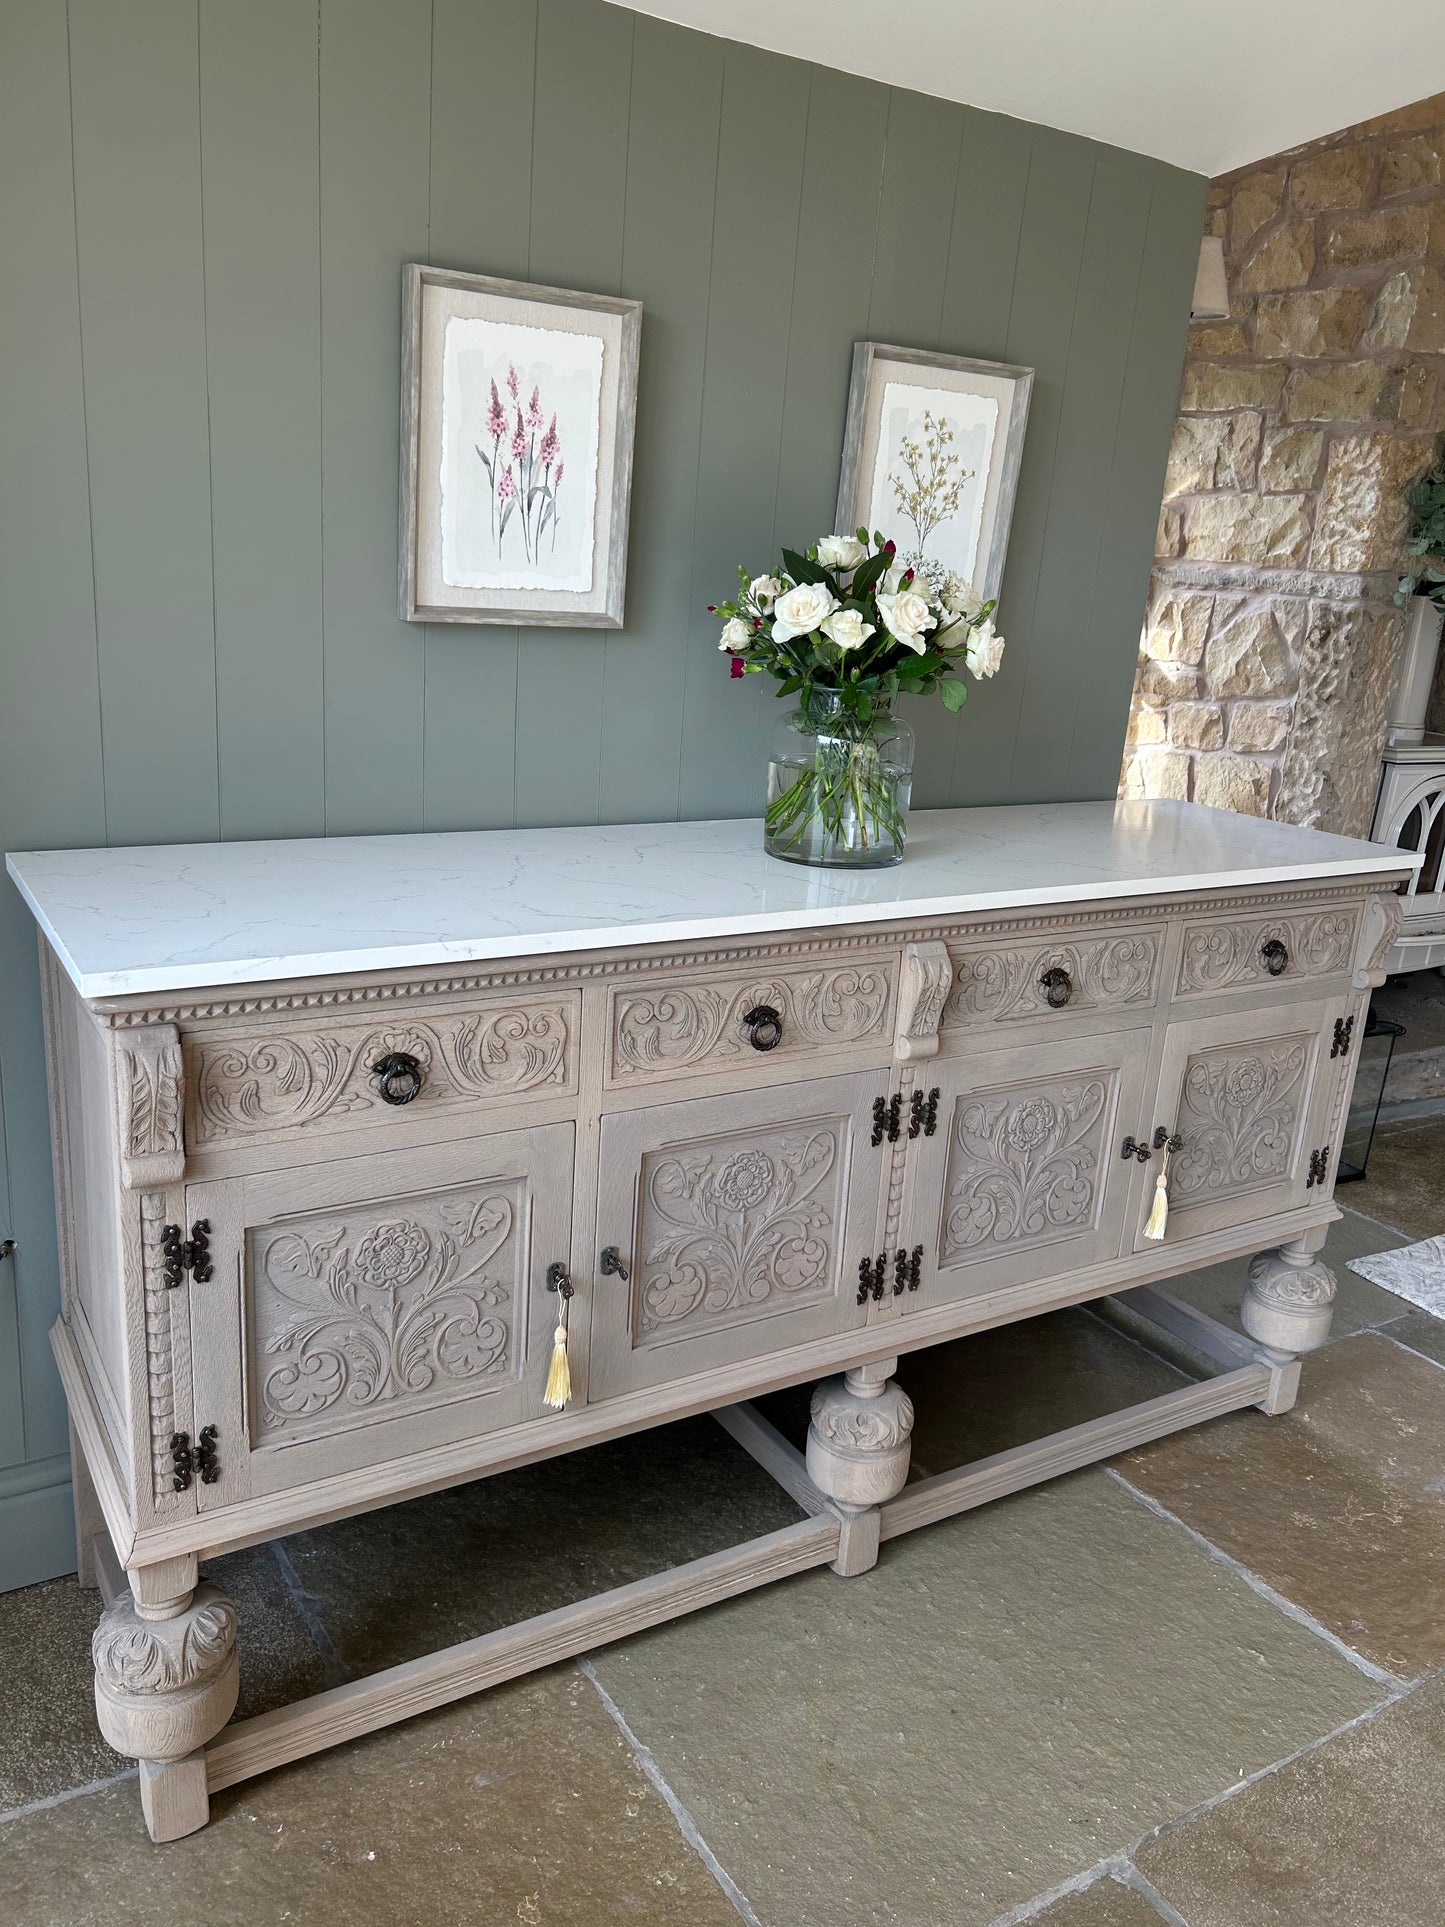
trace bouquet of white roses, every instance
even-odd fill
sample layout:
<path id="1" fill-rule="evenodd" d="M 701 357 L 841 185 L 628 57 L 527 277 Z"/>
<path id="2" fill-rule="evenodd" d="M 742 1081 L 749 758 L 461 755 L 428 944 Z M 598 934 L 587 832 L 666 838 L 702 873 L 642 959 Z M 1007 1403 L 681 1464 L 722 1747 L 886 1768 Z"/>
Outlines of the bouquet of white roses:
<path id="1" fill-rule="evenodd" d="M 778 573 L 753 577 L 740 567 L 738 597 L 710 608 L 726 619 L 719 647 L 730 656 L 732 677 L 765 671 L 777 679 L 779 696 L 795 694 L 805 715 L 828 712 L 830 737 L 840 748 L 768 801 L 768 834 L 777 840 L 795 825 L 799 838 L 815 816 L 835 833 L 846 813 L 867 841 L 869 825 L 902 839 L 898 813 L 880 771 L 872 733 L 900 694 L 915 695 L 937 690 L 946 708 L 957 712 L 968 698 L 964 672 L 981 679 L 997 672 L 1005 644 L 993 626 L 994 602 L 981 599 L 971 584 L 929 557 L 897 555 L 895 542 L 861 528 L 853 536 L 829 535 L 803 554 L 784 548 Z"/>

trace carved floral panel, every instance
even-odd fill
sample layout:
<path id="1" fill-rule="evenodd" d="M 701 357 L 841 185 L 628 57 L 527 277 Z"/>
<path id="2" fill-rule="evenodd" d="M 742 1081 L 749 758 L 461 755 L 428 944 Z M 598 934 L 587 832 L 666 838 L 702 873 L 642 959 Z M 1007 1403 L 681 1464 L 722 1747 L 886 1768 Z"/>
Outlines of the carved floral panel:
<path id="1" fill-rule="evenodd" d="M 736 1134 L 661 1148 L 644 1156 L 641 1171 L 640 1274 L 634 1285 L 635 1337 L 640 1344 L 659 1343 L 757 1319 L 830 1298 L 837 1288 L 845 1198 L 847 1120 L 837 1119 L 750 1129 Z"/>
<path id="2" fill-rule="evenodd" d="M 1111 1072 L 1036 1080 L 963 1096 L 956 1101 L 950 1122 L 940 1262 L 946 1266 L 1015 1251 L 1093 1229 L 1099 1222 L 1103 1190 L 1104 1140 L 1117 1079 Z"/>
<path id="3" fill-rule="evenodd" d="M 1052 1014 L 1042 980 L 1046 972 L 1057 968 L 1067 972 L 1072 985 L 1067 1007 L 1071 1012 L 1149 1006 L 1155 994 L 1161 938 L 1157 930 L 1124 935 L 1117 934 L 1060 943 L 1038 943 L 953 950 L 954 984 L 944 1010 L 943 1027 L 1046 1018 Z"/>
<path id="4" fill-rule="evenodd" d="M 417 1105 L 486 1099 L 575 1086 L 576 999 L 570 998 L 446 1013 L 429 1019 L 279 1032 L 256 1040 L 189 1039 L 195 1142 L 209 1144 L 320 1122 L 339 1124 L 392 1109 L 381 1100 L 372 1066 L 388 1053 L 404 1052 L 417 1059 L 423 1079 Z"/>
<path id="5" fill-rule="evenodd" d="M 260 1439 L 324 1432 L 418 1406 L 438 1404 L 511 1382 L 520 1365 L 518 1340 L 526 1254 L 526 1184 L 521 1178 L 491 1181 L 425 1196 L 353 1207 L 254 1229 L 248 1234 L 248 1367 L 253 1429 Z"/>
<path id="6" fill-rule="evenodd" d="M 1284 943 L 1288 959 L 1281 981 L 1302 977 L 1314 978 L 1352 969 L 1359 915 L 1355 907 L 1277 917 L 1192 922 L 1186 925 L 1177 976 L 1176 995 L 1194 995 L 1255 986 L 1272 981 L 1261 950 L 1270 942 Z"/>
<path id="7" fill-rule="evenodd" d="M 773 1053 L 755 1052 L 743 1019 L 755 1006 L 772 1006 L 782 1019 L 781 1051 L 792 1047 L 837 1048 L 889 1033 L 894 982 L 891 965 L 856 964 L 751 979 L 618 989 L 613 996 L 611 1080 L 618 1082 L 684 1069 L 708 1060 L 720 1068 L 767 1060 Z"/>
<path id="8" fill-rule="evenodd" d="M 1200 1202 L 1286 1179 L 1293 1165 L 1306 1095 L 1307 1040 L 1295 1038 L 1207 1050 L 1190 1056 L 1185 1066 L 1177 1130 L 1184 1143 L 1171 1161 L 1170 1197 L 1181 1202 Z"/>

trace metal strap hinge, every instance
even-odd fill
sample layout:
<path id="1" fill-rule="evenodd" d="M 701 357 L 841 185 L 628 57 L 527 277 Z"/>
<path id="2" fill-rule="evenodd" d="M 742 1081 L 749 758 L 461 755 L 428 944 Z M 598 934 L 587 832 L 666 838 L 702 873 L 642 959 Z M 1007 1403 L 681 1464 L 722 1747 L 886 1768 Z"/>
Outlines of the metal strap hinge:
<path id="1" fill-rule="evenodd" d="M 1347 1017 L 1337 1018 L 1334 1022 L 1330 1055 L 1332 1059 L 1347 1056 L 1350 1051 L 1355 1018 L 1352 1014 Z"/>
<path id="2" fill-rule="evenodd" d="M 1308 1172 L 1306 1182 L 1306 1189 L 1325 1184 L 1327 1180 L 1331 1147 L 1326 1145 L 1310 1153 Z"/>
<path id="3" fill-rule="evenodd" d="M 173 1487 L 178 1493 L 189 1489 L 195 1476 L 205 1484 L 217 1483 L 220 1469 L 216 1451 L 218 1432 L 214 1425 L 206 1425 L 193 1446 L 188 1433 L 176 1432 L 170 1439 L 169 1446 L 173 1468 Z"/>
<path id="4" fill-rule="evenodd" d="M 163 1281 L 167 1288 L 176 1289 L 187 1274 L 200 1283 L 208 1282 L 213 1276 L 209 1247 L 210 1223 L 206 1220 L 198 1220 L 191 1226 L 191 1238 L 183 1240 L 181 1226 L 166 1223 L 162 1228 Z"/>

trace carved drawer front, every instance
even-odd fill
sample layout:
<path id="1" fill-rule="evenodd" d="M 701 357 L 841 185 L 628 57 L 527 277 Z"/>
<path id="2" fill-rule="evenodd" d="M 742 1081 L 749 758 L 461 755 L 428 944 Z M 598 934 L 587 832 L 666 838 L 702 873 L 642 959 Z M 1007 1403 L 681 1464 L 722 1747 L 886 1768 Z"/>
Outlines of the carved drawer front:
<path id="1" fill-rule="evenodd" d="M 998 1025 L 1045 1021 L 1063 1026 L 1071 1016 L 1115 1015 L 1126 1023 L 1137 1013 L 1149 1013 L 1157 1001 L 1166 926 L 1160 923 L 1110 929 L 1072 937 L 993 940 L 948 946 L 953 964 L 953 986 L 943 1009 L 942 1034 Z"/>
<path id="2" fill-rule="evenodd" d="M 895 1300 L 904 1313 L 1059 1274 L 1116 1257 L 1123 1246 L 1131 1174 L 1118 1155 L 1118 1145 L 1139 1116 L 1152 1032 L 1142 1029 L 933 1062 L 920 1068 L 919 1086 L 937 1087 L 936 1129 L 911 1141 L 898 1243 L 906 1251 L 922 1246 L 918 1282 Z"/>
<path id="3" fill-rule="evenodd" d="M 846 958 L 812 966 L 768 970 L 743 964 L 685 976 L 656 975 L 618 982 L 610 994 L 608 1086 L 621 1089 L 649 1081 L 723 1070 L 772 1075 L 778 1065 L 850 1050 L 886 1056 L 891 1043 L 898 961 L 887 953 L 863 960 Z"/>
<path id="4" fill-rule="evenodd" d="M 215 1424 L 220 1478 L 199 1492 L 203 1508 L 482 1433 L 539 1414 L 558 1300 L 544 1289 L 547 1264 L 569 1259 L 574 1126 L 560 1124 L 440 1146 L 188 1187 L 186 1214 L 209 1224 L 211 1276 L 189 1284 L 194 1357 L 194 1433 Z"/>
<path id="5" fill-rule="evenodd" d="M 395 1123 L 476 1110 L 492 1101 L 576 1091 L 580 992 L 568 991 L 421 1011 L 388 1009 L 383 1016 L 264 1027 L 264 1018 L 232 1033 L 192 1032 L 185 1039 L 189 1145 L 195 1151 L 283 1138 L 305 1129 L 381 1131 Z M 381 1065 L 403 1059 L 384 1098 Z"/>
<path id="6" fill-rule="evenodd" d="M 699 1372 L 863 1325 L 868 1307 L 857 1302 L 859 1263 L 873 1251 L 881 1176 L 889 1147 L 871 1145 L 872 1105 L 887 1094 L 887 1075 L 880 1071 L 610 1115 L 603 1120 L 597 1245 L 615 1247 L 629 1277 L 598 1276 L 593 1314 L 590 1383 L 594 1399 Z"/>
<path id="7" fill-rule="evenodd" d="M 1272 913 L 1235 916 L 1217 913 L 1186 920 L 1174 986 L 1175 997 L 1243 994 L 1351 973 L 1360 923 L 1360 905 L 1349 903 L 1315 910 L 1287 909 Z"/>
<path id="8" fill-rule="evenodd" d="M 1328 1182 L 1320 1183 L 1318 1157 L 1332 1131 L 1332 1101 L 1353 1069 L 1353 1058 L 1331 1059 L 1334 1021 L 1348 1012 L 1344 998 L 1296 1003 L 1270 1011 L 1243 1012 L 1170 1024 L 1166 1036 L 1155 1111 L 1144 1123 L 1149 1132 L 1166 1125 L 1182 1141 L 1170 1158 L 1166 1244 L 1241 1224 L 1329 1196 Z M 1144 1166 L 1145 1183 L 1137 1212 L 1135 1249 L 1151 1248 L 1141 1234 L 1160 1168 L 1156 1158 Z"/>

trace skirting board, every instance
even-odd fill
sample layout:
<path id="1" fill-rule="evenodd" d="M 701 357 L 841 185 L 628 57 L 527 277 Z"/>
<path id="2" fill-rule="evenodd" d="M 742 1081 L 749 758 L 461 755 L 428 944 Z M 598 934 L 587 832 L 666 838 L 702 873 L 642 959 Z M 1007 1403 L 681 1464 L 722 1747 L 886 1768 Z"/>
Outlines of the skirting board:
<path id="1" fill-rule="evenodd" d="M 63 1457 L 0 1470 L 0 1594 L 76 1571 L 73 1509 L 68 1459 Z"/>

